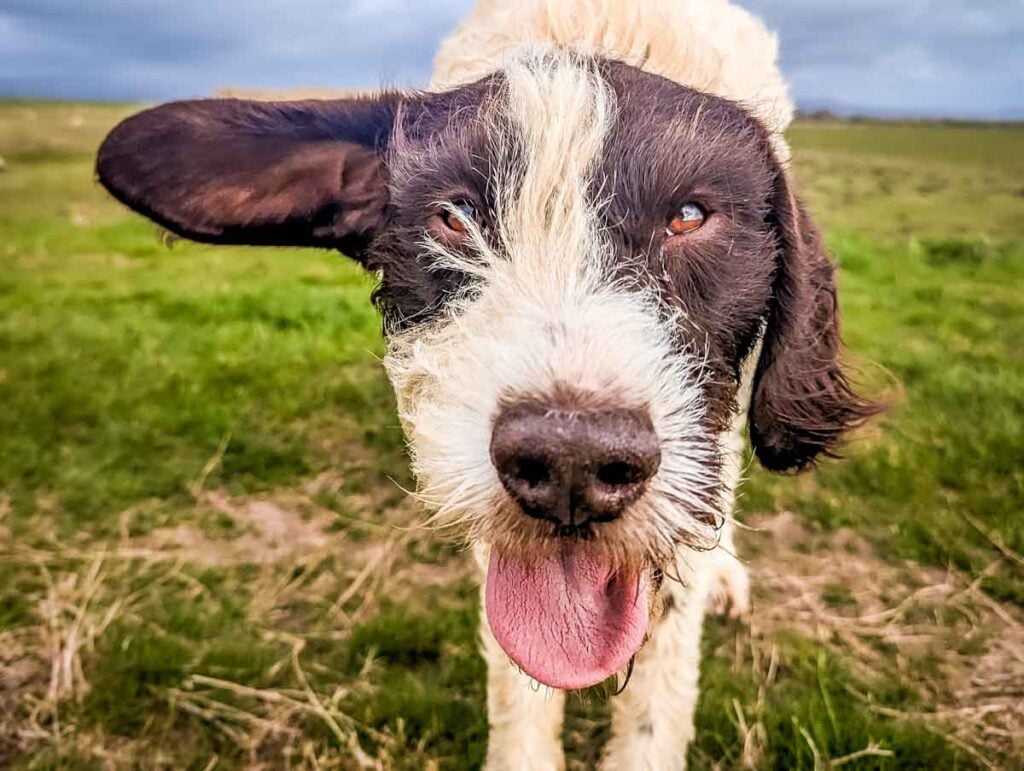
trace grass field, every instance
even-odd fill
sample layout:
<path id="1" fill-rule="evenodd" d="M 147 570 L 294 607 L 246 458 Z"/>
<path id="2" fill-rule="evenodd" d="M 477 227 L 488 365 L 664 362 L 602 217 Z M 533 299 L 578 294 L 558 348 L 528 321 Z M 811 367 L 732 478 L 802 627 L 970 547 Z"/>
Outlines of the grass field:
<path id="1" fill-rule="evenodd" d="M 393 404 L 379 364 L 378 320 L 366 300 L 372 281 L 336 255 L 285 250 L 238 250 L 158 241 L 151 226 L 108 200 L 92 181 L 92 156 L 101 136 L 129 108 L 70 104 L 0 103 L 0 563 L 0 766 L 20 768 L 468 768 L 480 765 L 486 740 L 483 667 L 475 649 L 476 589 L 463 551 L 415 525 L 421 516 L 400 489 L 410 484 Z M 852 444 L 848 459 L 799 478 L 773 478 L 753 468 L 740 503 L 741 549 L 753 572 L 756 608 L 745 623 L 709 620 L 693 768 L 1020 768 L 1024 756 L 1024 128 L 803 124 L 792 129 L 796 171 L 840 265 L 847 341 L 866 381 L 896 405 Z M 597 690 L 572 699 L 566 734 L 571 768 L 591 767 L 606 733 L 606 701 Z"/>

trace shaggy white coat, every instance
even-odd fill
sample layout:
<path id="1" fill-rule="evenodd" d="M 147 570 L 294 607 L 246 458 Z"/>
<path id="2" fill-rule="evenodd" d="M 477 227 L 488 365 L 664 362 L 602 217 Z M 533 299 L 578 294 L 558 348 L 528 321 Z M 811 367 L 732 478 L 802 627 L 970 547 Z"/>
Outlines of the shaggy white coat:
<path id="1" fill-rule="evenodd" d="M 464 525 L 486 540 L 487 515 L 504 505 L 487 449 L 489 423 L 503 393 L 541 393 L 558 381 L 611 388 L 629 402 L 652 405 L 659 436 L 692 436 L 698 431 L 700 352 L 669 356 L 669 325 L 657 319 L 652 299 L 605 281 L 602 246 L 592 226 L 596 202 L 587 202 L 584 190 L 589 165 L 598 154 L 613 105 L 605 87 L 567 54 L 551 57 L 552 46 L 617 59 L 691 87 L 740 102 L 771 131 L 778 155 L 789 157 L 783 136 L 794 110 L 776 63 L 777 43 L 761 22 L 726 0 L 479 0 L 475 10 L 440 47 L 431 86 L 440 89 L 469 82 L 500 69 L 507 74 L 511 98 L 508 118 L 526 136 L 531 155 L 520 197 L 505 202 L 503 231 L 520 240 L 505 245 L 506 260 L 488 254 L 483 238 L 477 239 L 482 261 L 457 266 L 479 273 L 481 291 L 461 299 L 432 331 L 392 341 L 386 362 L 413 451 L 423 497 L 438 510 L 438 522 Z M 638 655 L 631 683 L 613 705 L 613 732 L 602 763 L 609 769 L 683 769 L 693 730 L 703 616 L 708 606 L 744 613 L 749 599 L 746 571 L 734 556 L 731 518 L 722 529 L 719 548 L 710 552 L 677 549 L 669 564 L 682 580 L 665 584 L 676 606 Z M 552 769 L 564 767 L 561 734 L 564 695 L 535 685 L 513 666 L 482 623 L 482 634 L 488 666 L 489 768 Z M 693 491 L 706 483 L 704 457 L 692 447 L 677 446 L 654 482 L 645 515 L 672 517 L 658 505 L 658 485 Z M 729 511 L 739 477 L 744 414 L 717 440 L 727 464 L 723 470 Z M 424 244 L 442 264 L 459 258 L 436 245 Z M 752 375 L 748 366 L 739 403 L 746 404 Z M 481 566 L 486 567 L 487 549 L 475 550 Z M 644 379 L 628 379 L 631 372 L 648 373 Z"/>

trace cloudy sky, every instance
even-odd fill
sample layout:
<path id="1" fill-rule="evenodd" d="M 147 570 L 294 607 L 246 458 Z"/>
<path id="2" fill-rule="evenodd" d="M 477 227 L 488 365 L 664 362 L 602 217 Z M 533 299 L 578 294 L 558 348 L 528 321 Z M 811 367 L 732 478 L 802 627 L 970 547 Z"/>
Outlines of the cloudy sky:
<path id="1" fill-rule="evenodd" d="M 0 0 L 0 96 L 149 100 L 206 95 L 223 86 L 273 88 L 396 85 L 423 85 L 438 41 L 466 11 L 472 0 Z M 764 16 L 781 37 L 783 66 L 802 105 L 865 109 L 881 113 L 1024 118 L 1024 0 L 738 0 Z"/>

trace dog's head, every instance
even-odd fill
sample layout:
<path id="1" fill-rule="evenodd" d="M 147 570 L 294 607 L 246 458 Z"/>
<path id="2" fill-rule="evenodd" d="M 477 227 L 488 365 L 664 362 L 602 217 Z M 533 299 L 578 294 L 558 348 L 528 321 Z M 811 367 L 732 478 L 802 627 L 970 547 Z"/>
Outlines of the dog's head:
<path id="1" fill-rule="evenodd" d="M 834 275 L 816 230 L 792 192 L 766 131 L 739 106 L 619 63 L 551 50 L 518 57 L 493 76 L 448 92 L 313 102 L 273 103 L 221 100 L 174 103 L 133 116 L 113 131 L 99 151 L 98 177 L 117 198 L 179 235 L 205 242 L 337 247 L 380 276 L 376 297 L 388 339 L 387 369 L 394 385 L 422 495 L 440 524 L 456 526 L 491 549 L 487 602 L 491 627 L 507 652 L 538 680 L 560 687 L 588 686 L 624 665 L 646 635 L 648 586 L 680 545 L 710 549 L 727 506 L 722 467 L 723 442 L 745 411 L 756 456 L 771 471 L 799 470 L 835 447 L 842 434 L 872 411 L 851 392 L 841 370 Z"/>

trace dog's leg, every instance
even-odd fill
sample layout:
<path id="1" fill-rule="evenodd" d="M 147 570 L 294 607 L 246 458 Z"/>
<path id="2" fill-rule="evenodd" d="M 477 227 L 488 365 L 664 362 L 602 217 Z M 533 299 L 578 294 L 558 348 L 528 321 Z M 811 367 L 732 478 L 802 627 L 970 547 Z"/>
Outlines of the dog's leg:
<path id="1" fill-rule="evenodd" d="M 481 631 L 483 651 L 488 667 L 488 686 L 487 690 L 489 733 L 486 768 L 490 771 L 532 770 L 551 771 L 564 768 L 564 755 L 561 736 L 564 708 L 564 693 L 536 684 L 514 666 L 490 633 L 486 620 L 482 618 Z"/>
<path id="2" fill-rule="evenodd" d="M 721 534 L 719 547 L 712 554 L 715 577 L 709 593 L 707 611 L 715 615 L 726 616 L 732 618 L 740 618 L 746 616 L 750 607 L 750 582 L 747 567 L 740 560 L 737 554 L 733 537 L 734 524 L 730 518 L 725 522 Z"/>
<path id="3" fill-rule="evenodd" d="M 727 615 L 732 618 L 740 618 L 748 613 L 750 605 L 750 584 L 747 567 L 738 557 L 734 539 L 734 512 L 730 511 L 723 524 L 719 537 L 719 547 L 712 552 L 714 578 L 709 595 L 708 611 L 716 615 Z M 743 426 L 746 420 L 745 412 L 736 417 L 732 431 L 722 439 L 723 475 L 723 485 L 731 501 L 741 481 L 743 456 Z M 748 364 L 744 380 L 742 399 L 749 400 L 750 381 L 753 374 Z"/>
<path id="4" fill-rule="evenodd" d="M 494 638 L 487 623 L 484 605 L 484 591 L 481 591 L 481 611 L 480 634 L 483 654 L 488 668 L 487 697 L 489 731 L 486 767 L 489 771 L 556 771 L 564 768 L 564 753 L 561 736 L 564 713 L 564 692 L 538 685 L 516 667 Z M 481 545 L 474 547 L 474 556 L 483 576 L 487 574 L 487 549 Z"/>
<path id="5" fill-rule="evenodd" d="M 711 581 L 712 555 L 692 552 L 678 558 L 682 583 L 667 579 L 663 589 L 665 606 L 662 618 L 654 623 L 651 638 L 637 656 L 631 679 L 623 692 L 613 700 L 612 736 L 605 750 L 602 767 L 608 771 L 627 769 L 667 771 L 685 768 L 687 750 L 694 733 L 694 714 L 697 703 L 702 625 Z"/>

